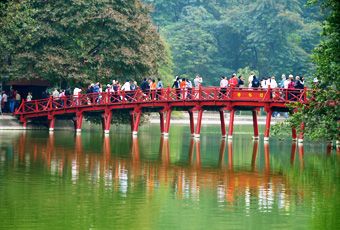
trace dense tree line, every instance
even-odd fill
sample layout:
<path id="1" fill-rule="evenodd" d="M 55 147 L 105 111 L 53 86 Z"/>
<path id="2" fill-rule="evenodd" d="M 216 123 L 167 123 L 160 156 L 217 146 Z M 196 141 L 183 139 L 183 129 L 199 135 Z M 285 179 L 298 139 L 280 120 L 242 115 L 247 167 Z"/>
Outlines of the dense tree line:
<path id="1" fill-rule="evenodd" d="M 286 125 L 298 127 L 303 121 L 305 124 L 305 131 L 311 138 L 323 138 L 329 140 L 336 140 L 340 141 L 340 109 L 339 105 L 340 99 L 339 89 L 340 83 L 340 42 L 340 2 L 337 0 L 310 0 L 309 3 L 320 6 L 326 16 L 326 18 L 323 24 L 323 40 L 315 49 L 313 55 L 313 60 L 316 65 L 316 72 L 313 74 L 318 77 L 321 83 L 315 86 L 315 90 L 312 95 L 314 99 L 307 105 L 297 104 L 297 113 L 289 119 Z"/>
<path id="2" fill-rule="evenodd" d="M 321 24 L 322 14 L 317 7 L 306 7 L 306 0 L 217 0 L 213 1 L 193 0 L 143 0 L 154 6 L 153 18 L 170 45 L 175 65 L 174 73 L 191 75 L 199 73 L 206 77 L 211 84 L 222 74 L 229 74 L 242 68 L 248 67 L 259 72 L 261 76 L 268 75 L 281 75 L 282 73 L 309 74 L 313 73 L 313 68 L 310 57 L 312 50 L 320 41 Z"/>
<path id="3" fill-rule="evenodd" d="M 91 81 L 99 81 L 103 82 L 113 79 L 125 80 L 127 78 L 138 80 L 145 76 L 156 75 L 160 71 L 167 71 L 167 62 L 171 63 L 166 51 L 164 44 L 150 18 L 148 8 L 138 0 L 117 0 L 107 1 L 103 0 L 91 1 L 84 0 L 58 1 L 48 1 L 34 0 L 16 1 L 0 1 L 0 75 L 8 75 L 12 78 L 32 78 L 36 77 L 48 79 L 55 82 L 62 82 L 87 83 Z"/>

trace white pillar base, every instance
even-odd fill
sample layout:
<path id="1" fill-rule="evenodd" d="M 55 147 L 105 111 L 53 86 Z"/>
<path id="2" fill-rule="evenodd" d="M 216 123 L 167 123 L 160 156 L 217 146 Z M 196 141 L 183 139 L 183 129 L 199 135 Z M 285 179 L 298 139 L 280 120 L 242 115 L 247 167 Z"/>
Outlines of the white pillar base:
<path id="1" fill-rule="evenodd" d="M 54 132 L 54 128 L 49 128 L 49 132 Z"/>
<path id="2" fill-rule="evenodd" d="M 226 135 L 222 135 L 222 139 L 226 139 L 228 137 Z"/>
<path id="3" fill-rule="evenodd" d="M 297 141 L 297 138 L 293 138 L 292 141 L 295 142 Z"/>
<path id="4" fill-rule="evenodd" d="M 81 129 L 76 129 L 76 133 L 80 133 L 81 131 Z"/>
<path id="5" fill-rule="evenodd" d="M 253 136 L 252 139 L 255 140 L 259 140 L 259 136 Z"/>
<path id="6" fill-rule="evenodd" d="M 264 137 L 264 141 L 269 141 L 269 137 Z"/>
<path id="7" fill-rule="evenodd" d="M 104 130 L 104 134 L 109 134 L 110 132 L 110 130 Z"/>
<path id="8" fill-rule="evenodd" d="M 137 131 L 133 131 L 132 134 L 133 136 L 137 136 L 138 134 L 138 132 Z"/>
<path id="9" fill-rule="evenodd" d="M 228 135 L 228 139 L 233 139 L 233 136 L 232 135 Z"/>
<path id="10" fill-rule="evenodd" d="M 196 138 L 200 138 L 200 134 L 194 134 L 193 137 Z"/>
<path id="11" fill-rule="evenodd" d="M 166 137 L 169 136 L 169 133 L 164 133 L 166 132 L 162 133 L 162 135 Z"/>
<path id="12" fill-rule="evenodd" d="M 304 141 L 304 139 L 298 139 L 298 143 L 303 143 Z"/>
<path id="13" fill-rule="evenodd" d="M 337 140 L 336 142 L 336 146 L 340 146 L 340 140 Z"/>

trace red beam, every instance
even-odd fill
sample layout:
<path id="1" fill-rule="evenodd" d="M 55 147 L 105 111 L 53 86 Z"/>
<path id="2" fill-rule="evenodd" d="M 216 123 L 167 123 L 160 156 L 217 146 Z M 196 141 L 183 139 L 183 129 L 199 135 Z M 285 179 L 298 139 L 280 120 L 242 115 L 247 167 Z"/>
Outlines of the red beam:
<path id="1" fill-rule="evenodd" d="M 230 110 L 230 115 L 229 128 L 228 135 L 228 139 L 232 139 L 233 135 L 234 125 L 234 120 L 235 110 L 233 109 Z"/>
<path id="2" fill-rule="evenodd" d="M 56 117 L 52 116 L 49 118 L 49 131 L 52 132 L 54 131 L 55 125 L 55 118 Z"/>
<path id="3" fill-rule="evenodd" d="M 195 134 L 195 128 L 194 119 L 193 112 L 192 110 L 188 110 L 190 123 L 190 128 L 191 136 L 194 136 Z"/>
<path id="4" fill-rule="evenodd" d="M 78 112 L 77 114 L 76 112 L 75 128 L 77 133 L 80 133 L 82 128 L 83 114 L 82 112 Z"/>
<path id="5" fill-rule="evenodd" d="M 252 111 L 253 124 L 254 134 L 253 139 L 259 139 L 258 123 L 257 118 L 257 111 L 255 110 Z"/>
<path id="6" fill-rule="evenodd" d="M 162 135 L 164 132 L 164 112 L 160 111 L 159 113 L 160 117 L 160 129 Z"/>
<path id="7" fill-rule="evenodd" d="M 103 118 L 103 124 L 104 132 L 105 134 L 109 134 L 110 130 L 110 128 L 112 117 L 112 111 L 107 109 L 104 111 Z"/>
<path id="8" fill-rule="evenodd" d="M 203 109 L 199 108 L 201 109 L 198 109 L 198 113 L 197 120 L 196 128 L 195 137 L 200 137 L 201 126 L 203 113 Z"/>
<path id="9" fill-rule="evenodd" d="M 269 140 L 270 130 L 271 122 L 272 110 L 269 108 L 265 109 L 267 110 L 266 113 L 267 111 L 266 119 L 266 123 L 264 136 L 264 140 L 267 141 Z"/>
<path id="10" fill-rule="evenodd" d="M 221 128 L 222 137 L 225 138 L 226 136 L 226 128 L 224 114 L 224 110 L 220 110 L 219 112 L 220 116 Z"/>
<path id="11" fill-rule="evenodd" d="M 305 125 L 303 121 L 300 126 L 300 131 L 299 135 L 298 142 L 301 143 L 304 141 L 304 131 Z"/>

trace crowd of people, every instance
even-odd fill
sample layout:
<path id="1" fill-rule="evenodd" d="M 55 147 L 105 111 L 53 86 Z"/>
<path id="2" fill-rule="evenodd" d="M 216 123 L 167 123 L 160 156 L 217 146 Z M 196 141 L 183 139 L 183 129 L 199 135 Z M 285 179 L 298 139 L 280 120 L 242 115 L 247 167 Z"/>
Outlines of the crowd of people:
<path id="1" fill-rule="evenodd" d="M 224 76 L 221 77 L 220 86 L 221 88 L 232 87 L 237 87 L 242 88 L 246 87 L 251 88 L 260 88 L 265 89 L 269 88 L 276 89 L 274 88 L 291 89 L 304 89 L 304 77 L 296 76 L 294 80 L 294 75 L 290 74 L 291 75 L 287 76 L 283 74 L 279 83 L 276 80 L 275 76 L 269 77 L 258 78 L 255 74 L 251 74 L 248 78 L 247 86 L 244 78 L 241 74 L 238 78 L 236 74 L 233 74 L 229 79 L 229 80 Z M 314 77 L 313 83 L 316 84 L 318 83 L 318 79 Z"/>
<path id="2" fill-rule="evenodd" d="M 0 111 L 3 113 L 13 113 L 19 106 L 21 102 L 21 96 L 19 92 L 17 90 L 11 89 L 9 93 L 5 92 L 7 91 L 2 91 L 0 95 L 1 109 Z M 29 100 L 30 96 L 30 92 L 27 97 L 27 100 Z"/>
<path id="3" fill-rule="evenodd" d="M 135 80 L 127 80 L 122 84 L 117 80 L 113 80 L 108 84 L 95 83 L 89 84 L 87 88 L 75 87 L 73 90 L 69 89 L 61 89 L 55 88 L 50 91 L 46 90 L 42 95 L 42 98 L 53 98 L 53 100 L 63 101 L 62 99 L 67 97 L 73 95 L 73 98 L 77 98 L 79 94 L 93 94 L 98 95 L 96 99 L 98 101 L 101 97 L 101 93 L 111 93 L 123 91 L 128 91 L 130 92 L 139 89 L 145 92 L 153 92 L 152 98 L 158 99 L 159 95 L 159 90 L 165 87 L 160 78 L 156 79 L 150 78 L 144 78 L 139 86 Z M 259 88 L 266 89 L 270 87 L 272 89 L 278 88 L 287 89 L 304 89 L 304 77 L 295 76 L 291 75 L 287 76 L 283 74 L 279 83 L 278 84 L 274 76 L 270 77 L 264 77 L 260 79 L 253 72 L 248 78 L 247 82 L 242 75 L 238 76 L 233 73 L 231 77 L 221 76 L 220 83 L 221 93 L 225 92 L 227 88 L 252 88 L 254 89 Z M 201 75 L 196 75 L 192 82 L 189 78 L 181 78 L 177 75 L 171 87 L 176 89 L 177 98 L 179 99 L 183 96 L 181 93 L 185 88 L 185 99 L 192 99 L 192 89 L 199 89 L 203 82 Z M 0 94 L 1 108 L 2 112 L 13 113 L 19 106 L 21 102 L 21 95 L 17 90 L 11 89 L 8 94 L 4 91 Z M 31 92 L 27 92 L 26 101 L 31 101 L 33 97 Z M 313 83 L 318 85 L 318 79 L 314 78 Z"/>

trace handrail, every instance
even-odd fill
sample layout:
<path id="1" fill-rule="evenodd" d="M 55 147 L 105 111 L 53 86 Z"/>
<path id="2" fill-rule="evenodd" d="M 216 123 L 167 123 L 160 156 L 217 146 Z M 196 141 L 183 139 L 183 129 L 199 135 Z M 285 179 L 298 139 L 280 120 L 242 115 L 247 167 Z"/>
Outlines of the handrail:
<path id="1" fill-rule="evenodd" d="M 261 102 L 266 102 L 289 103 L 295 102 L 308 103 L 307 92 L 311 91 L 306 88 L 302 89 L 290 89 L 274 88 L 275 89 L 238 88 L 201 87 L 199 88 L 181 89 L 167 88 L 143 91 L 139 89 L 132 91 L 122 91 L 72 95 L 55 98 L 52 97 L 48 98 L 29 101 L 23 100 L 20 106 L 15 113 L 17 115 L 28 113 L 33 113 L 51 111 L 58 109 L 74 108 L 79 107 L 86 107 L 96 105 L 132 104 L 133 103 L 176 102 L 183 101 L 187 102 L 194 101 L 238 101 Z"/>

